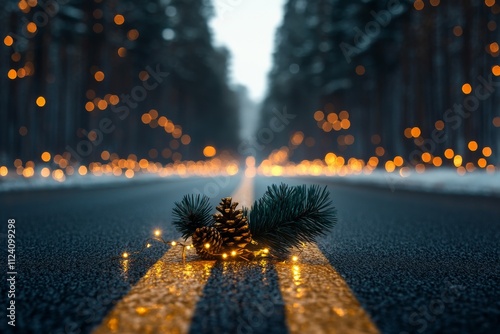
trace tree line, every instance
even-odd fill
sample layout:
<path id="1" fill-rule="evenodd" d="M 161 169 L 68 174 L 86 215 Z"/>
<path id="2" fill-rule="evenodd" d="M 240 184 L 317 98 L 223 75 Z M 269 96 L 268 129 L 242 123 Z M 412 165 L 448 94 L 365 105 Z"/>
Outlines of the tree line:
<path id="1" fill-rule="evenodd" d="M 18 158 L 24 160 L 38 160 L 42 152 L 58 153 L 69 152 L 83 162 L 98 160 L 102 151 L 112 152 L 125 157 L 130 154 L 158 161 L 186 160 L 203 158 L 203 146 L 212 145 L 219 151 L 233 149 L 238 137 L 238 96 L 229 85 L 227 69 L 230 55 L 226 49 L 214 47 L 208 21 L 215 14 L 211 2 L 206 0 L 159 0 L 137 1 L 132 0 L 94 1 L 71 0 L 26 1 L 7 1 L 1 15 L 0 35 L 3 43 L 0 49 L 0 163 L 9 163 Z"/>
<path id="2" fill-rule="evenodd" d="M 383 161 L 399 156 L 412 166 L 424 162 L 432 163 L 432 157 L 450 155 L 450 151 L 477 166 L 478 159 L 485 158 L 489 164 L 498 164 L 500 153 L 499 81 L 499 20 L 500 6 L 493 1 L 430 1 L 377 0 L 358 2 L 343 0 L 290 0 L 286 3 L 284 20 L 276 35 L 276 45 L 273 68 L 269 75 L 269 92 L 263 104 L 261 125 L 265 127 L 272 115 L 272 109 L 286 107 L 296 118 L 284 131 L 278 134 L 273 147 L 267 147 L 266 154 L 276 147 L 287 146 L 293 160 L 321 158 L 329 151 L 343 156 L 367 159 L 374 156 Z M 438 158 L 437 164 L 454 164 L 453 159 Z"/>

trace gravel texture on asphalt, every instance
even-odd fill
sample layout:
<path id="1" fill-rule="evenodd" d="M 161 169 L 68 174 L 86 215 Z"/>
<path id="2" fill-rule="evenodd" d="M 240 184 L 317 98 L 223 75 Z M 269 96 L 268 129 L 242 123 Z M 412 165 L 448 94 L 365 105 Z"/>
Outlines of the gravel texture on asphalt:
<path id="1" fill-rule="evenodd" d="M 497 199 L 446 195 L 437 195 L 338 185 L 326 181 L 338 209 L 339 222 L 333 230 L 319 240 L 319 247 L 333 266 L 342 276 L 379 329 L 385 333 L 455 333 L 459 332 L 496 333 L 500 328 L 500 248 L 500 206 Z M 204 192 L 211 196 L 214 205 L 223 197 L 231 194 L 241 179 L 233 177 L 230 181 L 209 179 L 160 180 L 156 183 L 82 190 L 56 190 L 0 194 L 0 211 L 3 255 L 6 259 L 6 231 L 8 218 L 16 218 L 16 261 L 18 276 L 16 296 L 16 332 L 29 333 L 89 333 L 167 250 L 166 246 L 157 244 L 129 263 L 129 268 L 124 272 L 121 262 L 110 259 L 124 251 L 139 249 L 155 228 L 162 228 L 164 239 L 178 238 L 170 223 L 173 203 L 187 193 Z M 286 332 L 283 304 L 275 271 L 270 263 L 256 263 L 252 264 L 215 264 L 201 300 L 197 303 L 190 332 L 216 332 L 207 328 L 232 332 L 249 319 L 262 319 L 261 325 L 254 332 Z M 263 316 L 258 304 L 252 303 L 262 293 L 275 302 L 269 316 Z M 259 198 L 268 184 L 282 182 L 281 178 L 255 178 L 255 198 Z M 290 184 L 321 183 L 325 181 L 293 178 L 285 181 Z M 9 334 L 12 330 L 5 318 L 0 323 L 0 332 Z M 6 301 L 6 284 L 1 283 L 2 306 Z M 243 304 L 246 310 L 239 312 Z"/>
<path id="2" fill-rule="evenodd" d="M 318 245 L 332 265 L 344 278 L 382 333 L 500 333 L 500 200 L 492 198 L 452 195 L 440 195 L 403 191 L 392 192 L 389 188 L 370 188 L 347 186 L 326 182 L 331 192 L 338 214 L 339 221 L 331 233 L 319 240 Z M 259 179 L 255 187 L 257 199 L 263 193 L 270 182 L 279 183 L 282 179 Z M 286 179 L 289 184 L 322 183 L 312 179 Z"/>
<path id="3" fill-rule="evenodd" d="M 212 178 L 169 181 L 163 179 L 145 184 L 135 184 L 130 186 L 102 187 L 87 190 L 73 189 L 10 193 L 0 193 L 0 210 L 2 241 L 1 252 L 3 260 L 7 258 L 7 219 L 16 218 L 16 267 L 18 273 L 16 287 L 16 329 L 8 325 L 4 314 L 0 323 L 0 333 L 89 333 L 130 289 L 165 252 L 169 248 L 158 242 L 135 259 L 131 259 L 125 276 L 120 260 L 112 260 L 124 251 L 132 251 L 140 249 L 156 228 L 161 229 L 166 240 L 179 238 L 171 224 L 171 212 L 175 201 L 180 201 L 184 194 L 205 193 L 214 196 L 212 204 L 217 205 L 217 197 L 230 195 L 239 182 L 240 178 Z M 3 278 L 0 287 L 2 309 L 7 302 L 7 287 Z"/>

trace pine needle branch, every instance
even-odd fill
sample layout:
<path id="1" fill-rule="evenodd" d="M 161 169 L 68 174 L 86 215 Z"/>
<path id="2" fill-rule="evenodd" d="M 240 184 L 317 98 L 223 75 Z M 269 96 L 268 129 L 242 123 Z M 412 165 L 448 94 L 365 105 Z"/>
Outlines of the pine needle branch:
<path id="1" fill-rule="evenodd" d="M 282 183 L 280 186 L 275 185 L 269 186 L 264 196 L 253 204 L 249 216 L 249 221 L 252 237 L 261 246 L 269 247 L 271 251 L 278 256 L 286 256 L 293 247 L 299 248 L 302 243 L 313 242 L 317 236 L 325 235 L 328 230 L 333 227 L 336 222 L 336 211 L 332 204 L 329 193 L 326 188 L 314 185 L 308 188 L 304 185 L 290 187 Z"/>
<path id="2" fill-rule="evenodd" d="M 210 199 L 206 196 L 196 195 L 185 195 L 179 204 L 177 201 L 173 210 L 173 215 L 174 219 L 173 224 L 185 240 L 192 235 L 196 230 L 198 228 L 212 225 L 213 222 L 211 213 L 212 209 L 210 203 Z"/>

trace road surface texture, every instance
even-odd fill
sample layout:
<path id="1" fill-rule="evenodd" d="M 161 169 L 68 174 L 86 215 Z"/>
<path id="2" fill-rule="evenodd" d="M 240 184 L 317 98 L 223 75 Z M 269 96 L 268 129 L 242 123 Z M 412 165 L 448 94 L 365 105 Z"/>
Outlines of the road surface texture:
<path id="1" fill-rule="evenodd" d="M 173 204 L 189 193 L 205 193 L 211 196 L 214 205 L 223 197 L 231 195 L 241 183 L 241 177 L 165 180 L 91 189 L 75 189 L 6 193 L 0 193 L 0 208 L 3 258 L 7 258 L 7 219 L 16 219 L 16 332 L 8 324 L 5 314 L 0 324 L 0 333 L 97 333 L 116 330 L 116 320 L 138 298 L 150 294 L 154 301 L 149 307 L 134 307 L 135 316 L 126 317 L 132 327 L 146 312 L 154 313 L 163 325 L 150 328 L 168 332 L 171 324 L 184 317 L 190 320 L 188 325 L 179 324 L 179 328 L 191 333 L 277 333 L 298 332 L 302 325 L 298 319 L 309 311 L 294 304 L 293 298 L 301 299 L 296 289 L 293 296 L 285 287 L 288 269 L 291 283 L 325 268 L 327 274 L 318 277 L 345 282 L 345 288 L 340 282 L 340 294 L 346 295 L 343 306 L 325 305 L 329 299 L 316 303 L 314 322 L 334 309 L 339 318 L 359 319 L 359 326 L 330 319 L 328 332 L 345 332 L 350 328 L 368 332 L 399 333 L 498 333 L 500 329 L 500 200 L 491 198 L 425 194 L 345 185 L 318 179 L 254 178 L 255 198 L 259 198 L 270 183 L 309 184 L 326 184 L 331 191 L 340 220 L 333 230 L 318 240 L 318 251 L 312 251 L 319 262 L 304 263 L 299 269 L 269 260 L 246 263 L 198 261 L 190 254 L 187 264 L 174 262 L 181 257 L 171 247 L 157 243 L 139 255 L 126 260 L 112 258 L 125 251 L 132 252 L 141 248 L 156 228 L 161 229 L 163 238 L 173 240 L 179 237 L 170 223 Z M 151 280 L 159 277 L 170 281 L 164 298 L 161 291 L 152 290 Z M 172 296 L 177 296 L 178 308 L 174 316 L 162 317 L 162 304 L 177 305 Z M 2 309 L 7 308 L 7 283 L 1 283 Z M 329 282 L 321 282 L 325 295 L 330 292 Z M 345 302 L 354 306 L 345 308 Z"/>

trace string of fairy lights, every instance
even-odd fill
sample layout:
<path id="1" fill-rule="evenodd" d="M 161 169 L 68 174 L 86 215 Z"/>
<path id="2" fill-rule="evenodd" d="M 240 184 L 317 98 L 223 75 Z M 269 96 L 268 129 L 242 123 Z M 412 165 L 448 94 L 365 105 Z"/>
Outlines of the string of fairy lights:
<path id="1" fill-rule="evenodd" d="M 124 260 L 127 260 L 135 256 L 139 255 L 145 250 L 152 247 L 151 241 L 155 241 L 171 247 L 181 247 L 182 251 L 181 255 L 184 262 L 185 261 L 187 252 L 194 250 L 194 246 L 190 243 L 183 242 L 174 240 L 170 241 L 166 241 L 162 236 L 162 231 L 159 229 L 155 229 L 153 232 L 153 236 L 147 239 L 144 245 L 141 249 L 132 252 L 128 251 L 123 251 L 120 257 Z M 246 259 L 242 257 L 238 257 L 238 254 L 236 250 L 232 250 L 219 254 L 212 254 L 215 256 L 220 256 L 222 260 L 233 260 L 237 258 Z M 264 248 L 256 252 L 258 257 L 262 258 L 271 257 L 270 252 L 268 248 Z M 290 258 L 292 262 L 296 262 L 300 259 L 298 255 L 294 255 Z M 209 250 L 211 246 L 210 243 L 205 243 L 204 247 Z"/>

